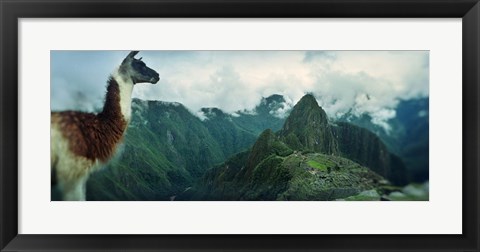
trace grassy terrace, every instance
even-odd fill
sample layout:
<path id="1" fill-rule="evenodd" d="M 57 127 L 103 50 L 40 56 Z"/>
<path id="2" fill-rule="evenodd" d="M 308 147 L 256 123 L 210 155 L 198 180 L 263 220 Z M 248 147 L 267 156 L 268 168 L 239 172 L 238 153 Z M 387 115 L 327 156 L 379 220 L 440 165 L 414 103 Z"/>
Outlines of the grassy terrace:
<path id="1" fill-rule="evenodd" d="M 309 160 L 307 163 L 310 167 L 318 169 L 318 170 L 326 172 L 328 169 L 327 165 L 314 160 Z"/>

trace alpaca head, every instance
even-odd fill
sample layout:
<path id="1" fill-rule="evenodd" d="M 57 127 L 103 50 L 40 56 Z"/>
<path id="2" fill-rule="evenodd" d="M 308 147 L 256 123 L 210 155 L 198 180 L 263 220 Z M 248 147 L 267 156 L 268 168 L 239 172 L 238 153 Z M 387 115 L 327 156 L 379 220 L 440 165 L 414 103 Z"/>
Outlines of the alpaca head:
<path id="1" fill-rule="evenodd" d="M 119 68 L 121 73 L 127 78 L 130 78 L 134 84 L 141 83 L 147 83 L 156 84 L 160 78 L 158 73 L 154 70 L 146 66 L 146 65 L 141 59 L 135 59 L 134 56 L 140 51 L 131 51 L 123 61 Z"/>

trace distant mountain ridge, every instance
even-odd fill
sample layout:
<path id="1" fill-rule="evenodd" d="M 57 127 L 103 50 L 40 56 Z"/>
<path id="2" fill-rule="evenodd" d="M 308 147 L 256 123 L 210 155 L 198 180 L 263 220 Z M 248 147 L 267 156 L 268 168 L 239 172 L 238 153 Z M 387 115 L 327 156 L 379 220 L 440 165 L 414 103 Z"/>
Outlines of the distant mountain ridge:
<path id="1" fill-rule="evenodd" d="M 286 116 L 288 116 L 290 110 L 284 97 L 280 95 L 275 94 L 270 96 L 262 98 L 258 106 L 252 111 L 238 111 L 236 114 L 239 116 L 232 116 L 232 119 L 235 124 L 244 129 L 251 132 L 256 135 L 258 135 L 266 129 L 271 129 L 275 131 L 281 129 L 284 123 Z M 277 113 L 280 110 L 285 112 L 282 114 Z"/>
<path id="2" fill-rule="evenodd" d="M 307 150 L 326 154 L 339 155 L 352 160 L 371 169 L 377 173 L 387 178 L 396 184 L 405 184 L 407 175 L 402 161 L 388 150 L 379 137 L 373 133 L 363 128 L 348 123 L 342 122 L 335 124 L 330 124 L 325 112 L 318 104 L 314 96 L 308 93 L 296 104 L 286 121 L 283 128 L 278 133 L 282 140 L 293 149 L 300 150 Z"/>
<path id="3" fill-rule="evenodd" d="M 239 112 L 239 116 L 233 116 L 215 108 L 205 108 L 201 110 L 207 118 L 202 121 L 181 104 L 176 102 L 148 101 L 137 99 L 132 99 L 132 118 L 125 136 L 123 148 L 114 160 L 109 163 L 107 168 L 92 175 L 87 184 L 87 200 L 169 200 L 171 196 L 181 193 L 208 169 L 224 161 L 235 153 L 248 149 L 255 141 L 263 127 L 272 128 L 279 128 L 284 119 L 276 117 L 270 112 L 279 104 L 279 96 L 272 99 L 264 98 L 254 111 L 250 113 Z"/>
<path id="4" fill-rule="evenodd" d="M 409 180 L 417 182 L 429 181 L 429 97 L 421 97 L 408 100 L 400 100 L 396 110 L 396 117 L 386 121 L 391 128 L 388 132 L 384 128 L 372 123 L 372 118 L 367 114 L 363 114 L 358 116 L 348 113 L 337 120 L 340 122 L 347 122 L 366 129 L 374 133 L 381 138 L 389 150 L 397 155 L 404 161 L 410 177 Z"/>
<path id="5" fill-rule="evenodd" d="M 406 182 L 403 160 L 390 153 L 385 143 L 365 126 L 359 127 L 354 117 L 349 118 L 353 122 L 331 121 L 312 95 L 306 95 L 292 108 L 281 95 L 273 95 L 262 99 L 253 111 L 238 111 L 233 114 L 228 114 L 217 108 L 202 108 L 202 120 L 178 102 L 132 100 L 132 120 L 126 134 L 123 149 L 107 168 L 98 173 L 93 174 L 87 185 L 87 200 L 180 200 L 195 197 L 203 199 L 248 199 L 257 200 L 263 197 L 270 200 L 282 199 L 295 200 L 328 200 L 346 197 L 386 184 L 383 176 L 398 186 Z M 417 137 L 422 136 L 425 129 L 421 119 L 410 119 L 420 126 Z M 424 144 L 412 145 L 409 150 L 424 149 Z M 418 104 L 411 104 L 408 110 L 414 110 Z M 261 185 L 252 185 L 249 181 L 262 182 Z M 338 185 L 340 189 L 333 189 L 332 184 Z M 424 156 L 411 156 L 423 160 Z M 418 164 L 412 157 L 410 163 Z M 200 182 L 203 188 L 196 188 Z M 307 193 L 304 186 L 312 191 Z M 300 177 L 306 179 L 305 185 Z M 412 113 L 404 113 L 408 117 Z M 297 198 L 296 193 L 303 196 Z"/>
<path id="6" fill-rule="evenodd" d="M 405 169 L 402 161 L 389 152 L 378 137 L 369 131 L 347 123 L 342 123 L 338 125 L 330 124 L 326 114 L 312 95 L 307 94 L 294 106 L 282 129 L 275 133 L 269 129 L 265 130 L 259 137 L 251 149 L 233 157 L 225 163 L 207 172 L 192 190 L 182 195 L 179 199 L 228 200 L 329 200 L 352 196 L 388 183 L 383 177 L 387 178 L 394 183 L 401 185 L 406 183 Z"/>

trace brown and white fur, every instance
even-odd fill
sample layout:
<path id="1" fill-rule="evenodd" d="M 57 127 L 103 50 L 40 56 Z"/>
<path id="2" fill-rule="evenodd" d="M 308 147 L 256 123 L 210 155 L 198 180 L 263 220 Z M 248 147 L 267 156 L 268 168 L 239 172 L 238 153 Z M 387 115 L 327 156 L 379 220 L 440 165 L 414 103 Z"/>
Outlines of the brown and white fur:
<path id="1" fill-rule="evenodd" d="M 131 117 L 131 95 L 135 84 L 145 82 L 154 84 L 158 82 L 159 76 L 157 72 L 149 68 L 139 59 L 133 58 L 139 51 L 132 51 L 123 61 L 116 71 L 109 77 L 104 107 L 100 113 L 96 114 L 73 111 L 51 112 L 51 164 L 52 180 L 52 184 L 56 184 L 62 195 L 62 200 L 86 200 L 86 183 L 90 174 L 111 158 L 115 152 L 117 147 L 122 140 L 123 136 Z"/>

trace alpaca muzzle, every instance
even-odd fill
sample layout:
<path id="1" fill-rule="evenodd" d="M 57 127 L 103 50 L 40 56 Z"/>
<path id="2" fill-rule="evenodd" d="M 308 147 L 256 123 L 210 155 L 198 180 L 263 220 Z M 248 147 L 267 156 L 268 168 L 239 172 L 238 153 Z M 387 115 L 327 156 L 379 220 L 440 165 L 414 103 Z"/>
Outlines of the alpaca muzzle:
<path id="1" fill-rule="evenodd" d="M 156 84 L 160 79 L 159 75 L 157 73 L 157 76 L 151 78 L 150 82 L 153 84 Z"/>

